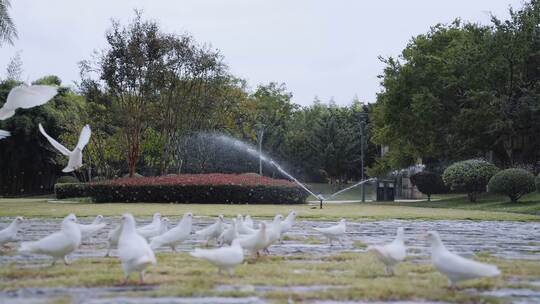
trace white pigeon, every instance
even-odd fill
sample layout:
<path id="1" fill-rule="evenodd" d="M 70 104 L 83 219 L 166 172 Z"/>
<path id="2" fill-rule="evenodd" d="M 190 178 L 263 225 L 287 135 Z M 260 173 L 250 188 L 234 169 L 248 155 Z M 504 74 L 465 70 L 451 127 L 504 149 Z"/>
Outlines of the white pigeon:
<path id="1" fill-rule="evenodd" d="M 91 135 L 91 130 L 89 125 L 84 126 L 80 134 L 78 142 L 75 148 L 71 151 L 51 137 L 46 133 L 41 124 L 39 124 L 39 129 L 42 134 L 49 142 L 52 146 L 62 154 L 69 158 L 67 166 L 61 171 L 67 173 L 72 172 L 82 167 L 83 163 L 83 150 L 88 143 Z"/>
<path id="2" fill-rule="evenodd" d="M 244 221 L 243 219 L 243 224 L 247 227 L 253 229 L 254 227 L 254 225 L 253 220 L 252 220 L 250 215 L 246 215 Z"/>
<path id="3" fill-rule="evenodd" d="M 246 235 L 253 234 L 257 232 L 258 231 L 254 229 L 247 226 L 244 221 L 242 217 L 242 215 L 238 214 L 236 220 L 237 228 L 237 232 L 241 235 Z"/>
<path id="4" fill-rule="evenodd" d="M 201 238 L 205 240 L 206 240 L 206 245 L 208 245 L 209 241 L 213 239 L 217 240 L 223 231 L 223 219 L 224 221 L 223 215 L 219 215 L 218 218 L 215 223 L 211 224 L 211 225 L 196 232 L 194 233 L 197 235 Z"/>
<path id="5" fill-rule="evenodd" d="M 386 265 L 386 273 L 389 275 L 395 275 L 394 269 L 395 265 L 404 260 L 406 256 L 406 247 L 404 241 L 404 228 L 400 226 L 397 230 L 397 234 L 395 240 L 388 244 L 384 245 L 376 245 L 368 246 L 367 250 L 375 253 L 381 262 Z"/>
<path id="6" fill-rule="evenodd" d="M 314 229 L 324 235 L 328 240 L 330 244 L 331 247 L 332 245 L 332 241 L 335 240 L 339 241 L 341 245 L 341 239 L 340 239 L 346 232 L 346 221 L 345 219 L 341 219 L 339 223 L 336 225 L 324 228 L 319 228 L 315 227 Z"/>
<path id="7" fill-rule="evenodd" d="M 281 223 L 283 219 L 283 217 L 281 214 L 277 214 L 274 218 L 273 222 L 268 225 L 267 224 L 266 232 L 267 236 L 265 245 L 264 249 L 268 254 L 268 247 L 269 247 L 280 239 L 281 235 Z"/>
<path id="8" fill-rule="evenodd" d="M 455 287 L 455 284 L 461 281 L 484 277 L 492 277 L 500 275 L 501 273 L 497 266 L 479 262 L 462 257 L 447 250 L 440 238 L 439 234 L 435 231 L 428 231 L 427 238 L 431 245 L 432 252 L 431 254 L 432 262 L 436 269 L 448 278 L 450 287 Z"/>
<path id="9" fill-rule="evenodd" d="M 131 214 L 124 214 L 122 217 L 122 228 L 118 244 L 118 253 L 124 273 L 124 284 L 127 284 L 129 275 L 134 272 L 139 272 L 140 284 L 144 284 L 144 273 L 147 267 L 157 263 L 154 253 L 145 239 L 136 232 L 135 220 Z"/>
<path id="10" fill-rule="evenodd" d="M 156 213 L 154 214 L 153 215 L 152 221 L 151 223 L 144 226 L 138 228 L 138 230 L 142 230 L 151 229 L 157 226 L 158 227 L 162 226 L 161 225 L 161 215 L 160 213 Z"/>
<path id="11" fill-rule="evenodd" d="M 49 235 L 39 241 L 22 243 L 19 252 L 24 253 L 31 253 L 48 255 L 53 258 L 53 266 L 57 260 L 63 259 L 64 263 L 68 266 L 67 256 L 76 250 L 80 246 L 81 240 L 81 233 L 78 225 L 76 215 L 71 214 L 66 216 L 62 222 L 61 229 L 60 231 Z"/>
<path id="12" fill-rule="evenodd" d="M 191 212 L 187 212 L 182 218 L 178 225 L 164 233 L 151 239 L 150 245 L 153 250 L 160 247 L 167 246 L 171 247 L 172 251 L 176 253 L 176 247 L 189 238 L 191 234 L 192 230 L 192 223 L 193 215 Z"/>
<path id="13" fill-rule="evenodd" d="M 16 217 L 5 229 L 1 230 L 0 231 L 0 245 L 5 245 L 6 243 L 13 242 L 17 240 L 17 234 L 20 228 L 20 227 L 24 220 L 22 217 Z"/>
<path id="14" fill-rule="evenodd" d="M 232 241 L 231 246 L 224 247 L 213 249 L 202 249 L 196 248 L 193 252 L 189 253 L 194 257 L 206 260 L 218 267 L 220 275 L 224 271 L 228 271 L 232 275 L 234 267 L 242 263 L 244 259 L 243 249 L 240 244 L 240 239 L 236 239 Z"/>
<path id="15" fill-rule="evenodd" d="M 255 233 L 242 237 L 238 238 L 239 241 L 242 248 L 250 252 L 250 254 L 260 256 L 260 251 L 266 247 L 268 242 L 267 238 L 266 229 L 266 223 L 262 222 L 260 225 L 260 229 Z"/>
<path id="16" fill-rule="evenodd" d="M 91 224 L 78 224 L 81 234 L 82 239 L 85 239 L 94 234 L 105 227 L 107 225 L 104 223 L 102 223 L 103 219 L 103 215 L 97 215 L 96 217 Z"/>
<path id="17" fill-rule="evenodd" d="M 297 214 L 296 213 L 293 209 L 286 218 L 285 220 L 280 223 L 281 229 L 280 234 L 280 240 L 281 242 L 281 237 L 292 228 L 295 223 Z"/>
<path id="18" fill-rule="evenodd" d="M 0 120 L 4 120 L 12 117 L 15 113 L 16 109 L 21 108 L 27 109 L 44 104 L 54 97 L 58 92 L 58 88 L 56 87 L 44 85 L 36 85 L 28 86 L 23 84 L 12 89 L 9 93 L 5 103 L 0 109 Z M 0 130 L 0 139 L 10 136 L 10 132 Z"/>
<path id="19" fill-rule="evenodd" d="M 142 228 L 136 229 L 137 233 L 143 237 L 147 240 L 149 240 L 154 237 L 158 236 L 168 231 L 169 218 L 163 217 L 158 224 L 159 225 L 148 225 Z"/>
<path id="20" fill-rule="evenodd" d="M 233 218 L 231 226 L 224 230 L 220 236 L 218 238 L 218 245 L 221 246 L 225 244 L 227 245 L 231 245 L 234 239 L 238 237 L 237 224 L 237 220 Z"/>
<path id="21" fill-rule="evenodd" d="M 107 239 L 108 245 L 107 249 L 107 253 L 105 254 L 105 258 L 106 257 L 110 256 L 110 252 L 112 248 L 116 248 L 118 245 L 119 238 L 122 230 L 122 226 L 120 223 L 118 226 L 113 229 L 109 231 Z"/>

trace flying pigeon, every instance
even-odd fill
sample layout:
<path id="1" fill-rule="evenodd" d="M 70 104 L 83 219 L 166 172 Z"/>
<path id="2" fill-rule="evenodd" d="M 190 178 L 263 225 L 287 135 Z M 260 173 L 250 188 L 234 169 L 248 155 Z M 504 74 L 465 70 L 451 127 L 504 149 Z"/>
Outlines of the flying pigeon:
<path id="1" fill-rule="evenodd" d="M 68 165 L 61 171 L 66 173 L 75 171 L 83 166 L 82 158 L 83 154 L 82 155 L 83 150 L 88 143 L 91 135 L 91 130 L 89 125 L 84 126 L 82 130 L 77 144 L 73 151 L 68 150 L 67 148 L 48 135 L 43 128 L 44 127 L 39 123 L 39 129 L 42 134 L 49 142 L 52 146 L 62 154 L 69 158 Z"/>
<path id="2" fill-rule="evenodd" d="M 23 84 L 12 89 L 9 93 L 5 103 L 0 109 L 0 120 L 4 120 L 12 117 L 15 113 L 16 109 L 21 108 L 27 109 L 44 104 L 54 97 L 58 92 L 58 88 L 56 87 L 45 85 L 36 85 L 28 86 Z M 10 136 L 10 132 L 0 130 L 0 139 Z"/>

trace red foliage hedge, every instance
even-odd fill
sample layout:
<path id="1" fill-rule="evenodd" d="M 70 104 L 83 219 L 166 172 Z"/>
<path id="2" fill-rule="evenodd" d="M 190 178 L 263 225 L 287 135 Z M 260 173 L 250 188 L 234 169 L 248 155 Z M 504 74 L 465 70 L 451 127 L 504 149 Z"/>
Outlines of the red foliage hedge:
<path id="1" fill-rule="evenodd" d="M 180 175 L 155 177 L 127 178 L 84 184 L 55 184 L 55 191 L 57 198 L 85 197 L 90 196 L 97 202 L 163 202 L 186 203 L 213 203 L 292 204 L 303 203 L 307 197 L 306 192 L 291 181 L 261 177 L 255 174 L 202 174 L 200 175 Z"/>
<path id="2" fill-rule="evenodd" d="M 252 173 L 244 174 L 226 174 L 215 173 L 211 174 L 190 174 L 172 175 L 152 177 L 128 178 L 122 178 L 98 183 L 107 183 L 117 185 L 231 185 L 254 186 L 264 185 L 269 186 L 281 186 L 296 187 L 296 184 L 287 180 L 271 178 Z"/>

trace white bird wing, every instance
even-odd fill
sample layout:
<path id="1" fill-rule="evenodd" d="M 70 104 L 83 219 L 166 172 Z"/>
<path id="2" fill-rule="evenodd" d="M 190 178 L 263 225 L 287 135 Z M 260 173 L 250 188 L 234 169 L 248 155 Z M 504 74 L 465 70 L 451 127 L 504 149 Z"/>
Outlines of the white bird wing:
<path id="1" fill-rule="evenodd" d="M 82 235 L 85 236 L 91 235 L 92 234 L 104 228 L 106 225 L 105 223 L 101 223 L 99 224 L 87 224 L 89 225 L 82 224 L 78 224 L 80 230 Z"/>
<path id="2" fill-rule="evenodd" d="M 0 245 L 10 241 L 15 237 L 16 232 L 14 233 L 9 227 L 0 231 Z"/>
<path id="3" fill-rule="evenodd" d="M 200 249 L 196 248 L 194 252 L 190 254 L 195 257 L 204 259 L 218 265 L 226 265 L 237 264 L 241 263 L 243 258 L 243 254 L 239 253 L 235 248 L 227 247 L 221 247 L 223 248 L 211 249 Z"/>
<path id="4" fill-rule="evenodd" d="M 71 151 L 51 137 L 46 133 L 41 124 L 38 125 L 39 129 L 43 136 L 48 140 L 50 144 L 62 154 L 66 156 L 70 156 L 71 152 Z"/>
<path id="5" fill-rule="evenodd" d="M 498 275 L 500 272 L 496 266 L 482 263 L 472 260 L 467 259 L 456 254 L 447 251 L 436 255 L 434 262 L 437 269 L 451 277 L 458 277 L 463 279 Z"/>
<path id="6" fill-rule="evenodd" d="M 4 107 L 12 109 L 21 108 L 30 108 L 44 104 L 54 97 L 58 92 L 58 88 L 56 87 L 45 85 L 34 85 L 30 86 L 22 85 L 12 89 L 8 95 L 5 106 Z"/>
<path id="7" fill-rule="evenodd" d="M 80 135 L 76 148 L 78 148 L 82 151 L 87 144 L 88 144 L 91 134 L 91 130 L 89 125 L 85 125 L 82 130 L 80 134 Z"/>
<path id="8" fill-rule="evenodd" d="M 9 132 L 4 130 L 0 130 L 0 139 L 3 139 L 10 136 L 12 134 Z"/>
<path id="9" fill-rule="evenodd" d="M 37 253 L 42 253 L 47 252 L 45 253 L 59 252 L 63 251 L 67 247 L 72 246 L 72 241 L 67 238 L 63 232 L 59 231 L 47 236 L 40 240 L 33 242 L 25 243 L 30 245 L 30 251 Z M 24 242 L 21 246 L 22 248 L 26 246 Z"/>

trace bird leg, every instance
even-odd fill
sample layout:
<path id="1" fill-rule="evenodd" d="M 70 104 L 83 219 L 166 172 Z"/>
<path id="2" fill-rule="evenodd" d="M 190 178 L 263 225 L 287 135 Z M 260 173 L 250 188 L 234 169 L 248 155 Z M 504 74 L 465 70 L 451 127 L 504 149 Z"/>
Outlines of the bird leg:
<path id="1" fill-rule="evenodd" d="M 172 251 L 176 253 L 177 251 L 176 252 L 176 248 L 173 244 L 171 247 Z"/>
<path id="2" fill-rule="evenodd" d="M 329 244 L 330 242 L 330 247 L 334 246 L 333 245 L 332 240 L 331 238 L 328 238 Z"/>
<path id="3" fill-rule="evenodd" d="M 52 263 L 51 266 L 52 267 L 54 267 L 56 263 L 56 259 L 54 258 Z"/>
<path id="4" fill-rule="evenodd" d="M 64 256 L 63 260 L 65 265 L 70 265 L 70 263 L 67 258 L 67 256 Z"/>
<path id="5" fill-rule="evenodd" d="M 395 274 L 394 270 L 392 266 L 386 266 L 386 274 L 389 276 L 393 276 Z"/>

